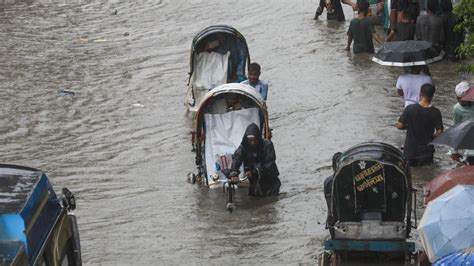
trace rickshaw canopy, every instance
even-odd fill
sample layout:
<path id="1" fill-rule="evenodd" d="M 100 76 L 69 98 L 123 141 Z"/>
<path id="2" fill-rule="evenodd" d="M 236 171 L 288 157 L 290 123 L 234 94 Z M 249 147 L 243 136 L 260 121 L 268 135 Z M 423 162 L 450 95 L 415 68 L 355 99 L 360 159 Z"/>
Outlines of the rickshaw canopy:
<path id="1" fill-rule="evenodd" d="M 191 48 L 190 57 L 190 73 L 189 71 L 190 78 L 194 70 L 194 56 L 203 41 L 208 37 L 214 34 L 221 33 L 234 37 L 243 47 L 247 59 L 247 63 L 250 63 L 250 56 L 247 43 L 245 38 L 239 31 L 232 27 L 227 25 L 214 25 L 206 28 L 197 33 L 193 39 Z"/>
<path id="2" fill-rule="evenodd" d="M 248 125 L 255 123 L 260 128 L 263 139 L 270 139 L 271 135 L 268 122 L 268 115 L 265 103 L 259 92 L 252 87 L 248 85 L 236 83 L 229 83 L 217 87 L 206 93 L 197 109 L 194 119 L 193 144 L 196 151 L 196 164 L 199 170 L 199 175 L 205 176 L 207 184 L 211 184 L 210 179 L 219 180 L 226 180 L 225 173 L 223 170 L 229 169 L 232 164 L 232 155 L 241 143 L 243 135 Z M 228 102 L 229 98 L 236 99 L 240 106 L 237 110 L 228 106 Z"/>
<path id="3" fill-rule="evenodd" d="M 407 210 L 411 211 L 411 207 L 408 206 L 407 202 L 411 197 L 411 181 L 410 170 L 405 157 L 400 150 L 388 144 L 376 142 L 366 142 L 354 146 L 343 153 L 339 159 L 334 176 L 334 181 L 332 191 L 333 202 L 336 206 L 332 210 L 337 212 L 340 222 L 345 222 L 360 221 L 365 214 L 379 214 L 382 221 L 393 221 L 404 222 L 406 216 Z"/>

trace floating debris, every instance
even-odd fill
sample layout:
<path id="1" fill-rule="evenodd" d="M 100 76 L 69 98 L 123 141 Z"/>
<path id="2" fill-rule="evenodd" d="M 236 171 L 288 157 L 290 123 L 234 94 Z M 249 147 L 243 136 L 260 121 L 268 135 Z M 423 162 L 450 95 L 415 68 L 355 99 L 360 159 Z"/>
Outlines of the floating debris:
<path id="1" fill-rule="evenodd" d="M 70 90 L 66 90 L 61 88 L 61 89 L 58 90 L 59 95 L 62 96 L 74 96 L 77 94 L 74 91 Z"/>

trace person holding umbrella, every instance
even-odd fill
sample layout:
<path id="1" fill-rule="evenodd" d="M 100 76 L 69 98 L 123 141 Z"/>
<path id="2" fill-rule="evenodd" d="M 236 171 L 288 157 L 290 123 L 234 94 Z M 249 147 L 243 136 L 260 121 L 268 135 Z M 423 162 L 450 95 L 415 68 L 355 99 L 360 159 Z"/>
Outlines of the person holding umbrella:
<path id="1" fill-rule="evenodd" d="M 395 125 L 399 130 L 407 130 L 404 148 L 403 152 L 409 161 L 410 166 L 419 166 L 429 164 L 433 162 L 434 146 L 429 143 L 443 132 L 443 124 L 440 110 L 432 106 L 431 102 L 435 92 L 435 87 L 430 84 L 425 84 L 421 87 L 419 103 L 407 106 L 404 110 L 398 121 Z"/>
<path id="2" fill-rule="evenodd" d="M 456 85 L 455 90 L 458 102 L 453 107 L 454 123 L 457 124 L 469 120 L 474 121 L 474 87 L 470 87 L 468 81 L 463 81 Z M 453 160 L 460 161 L 461 158 L 464 157 L 465 162 L 470 165 L 474 165 L 474 150 L 466 149 L 463 156 L 456 150 L 452 153 L 451 157 Z"/>
<path id="3" fill-rule="evenodd" d="M 405 104 L 403 105 L 406 107 L 412 104 L 417 104 L 419 101 L 420 92 L 422 85 L 427 84 L 433 84 L 433 80 L 429 74 L 428 66 L 423 65 L 421 66 L 416 66 L 410 67 L 411 73 L 402 74 L 398 78 L 396 84 L 397 91 L 399 95 L 404 97 Z M 428 74 L 424 73 L 428 71 Z"/>

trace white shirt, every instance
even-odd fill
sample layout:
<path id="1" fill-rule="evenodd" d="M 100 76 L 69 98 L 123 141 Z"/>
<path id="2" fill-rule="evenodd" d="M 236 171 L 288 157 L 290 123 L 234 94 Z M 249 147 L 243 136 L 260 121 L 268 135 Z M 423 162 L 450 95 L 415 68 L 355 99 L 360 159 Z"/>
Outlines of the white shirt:
<path id="1" fill-rule="evenodd" d="M 416 75 L 412 74 L 404 74 L 399 76 L 396 85 L 397 89 L 402 90 L 404 95 L 405 103 L 405 107 L 411 104 L 419 103 L 420 92 L 422 85 L 427 84 L 433 84 L 432 79 L 430 76 L 423 74 Z"/>

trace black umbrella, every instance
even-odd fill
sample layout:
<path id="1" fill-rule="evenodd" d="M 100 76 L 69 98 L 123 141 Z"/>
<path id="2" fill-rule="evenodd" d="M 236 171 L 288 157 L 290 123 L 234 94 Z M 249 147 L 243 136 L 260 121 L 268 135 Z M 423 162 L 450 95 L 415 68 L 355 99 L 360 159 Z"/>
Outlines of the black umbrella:
<path id="1" fill-rule="evenodd" d="M 464 122 L 456 124 L 449 128 L 438 137 L 430 143 L 434 144 L 442 144 L 450 146 L 455 149 L 474 149 L 474 121 L 464 121 Z"/>
<path id="2" fill-rule="evenodd" d="M 409 41 L 386 42 L 383 46 L 375 55 L 372 59 L 375 62 L 382 65 L 403 67 L 407 66 L 426 65 L 433 62 L 441 60 L 443 58 L 444 52 L 433 47 L 430 42 L 409 40 Z"/>

